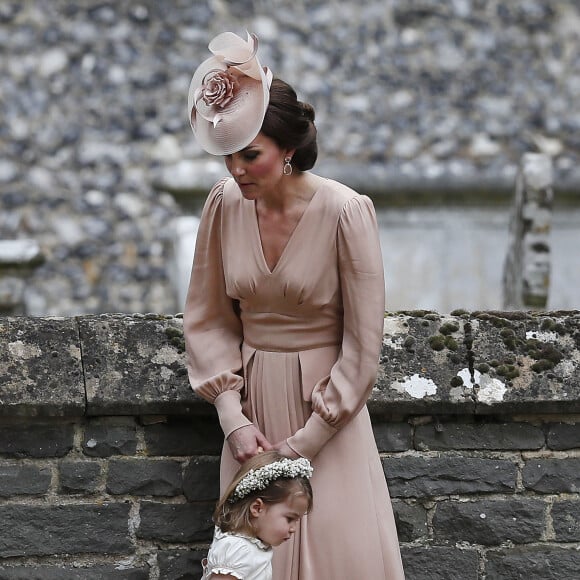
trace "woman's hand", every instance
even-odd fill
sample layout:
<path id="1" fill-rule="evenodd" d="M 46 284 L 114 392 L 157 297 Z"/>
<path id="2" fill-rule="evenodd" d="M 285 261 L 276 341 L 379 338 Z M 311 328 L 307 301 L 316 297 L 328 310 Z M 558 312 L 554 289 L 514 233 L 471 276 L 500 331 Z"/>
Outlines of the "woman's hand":
<path id="1" fill-rule="evenodd" d="M 227 441 L 233 456 L 239 463 L 241 463 L 261 452 L 271 450 L 272 446 L 263 434 L 253 425 L 248 425 L 235 430 L 228 436 Z"/>
<path id="2" fill-rule="evenodd" d="M 292 459 L 297 459 L 301 456 L 289 447 L 285 439 L 282 441 L 273 445 L 273 449 L 285 457 Z"/>

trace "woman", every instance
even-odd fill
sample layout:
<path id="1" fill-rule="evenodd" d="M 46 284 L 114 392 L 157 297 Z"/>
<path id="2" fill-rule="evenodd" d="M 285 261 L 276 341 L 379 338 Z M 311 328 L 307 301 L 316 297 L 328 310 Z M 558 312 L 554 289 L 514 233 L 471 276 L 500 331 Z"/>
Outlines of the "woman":
<path id="1" fill-rule="evenodd" d="M 243 461 L 262 451 L 273 449 L 290 458 L 306 457 L 315 469 L 311 482 L 315 498 L 313 511 L 305 517 L 292 539 L 274 550 L 273 577 L 279 580 L 349 579 L 398 580 L 404 578 L 390 500 L 365 403 L 375 381 L 382 336 L 384 308 L 384 282 L 376 219 L 371 200 L 334 181 L 309 173 L 318 156 L 313 108 L 298 101 L 293 89 L 261 66 L 256 55 L 257 39 L 249 34 L 247 42 L 232 33 L 222 33 L 208 45 L 214 55 L 197 68 L 190 87 L 188 103 L 192 129 L 202 147 L 210 153 L 223 155 L 232 178 L 222 180 L 212 188 L 202 213 L 184 319 L 190 382 L 197 393 L 215 405 L 226 441 L 222 452 L 221 483 L 223 490 Z"/>

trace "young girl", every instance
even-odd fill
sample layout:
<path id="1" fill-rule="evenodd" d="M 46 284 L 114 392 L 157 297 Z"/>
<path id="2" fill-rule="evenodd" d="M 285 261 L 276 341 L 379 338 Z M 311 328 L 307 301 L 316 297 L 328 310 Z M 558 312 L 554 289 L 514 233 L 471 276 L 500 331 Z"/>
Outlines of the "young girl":
<path id="1" fill-rule="evenodd" d="M 311 509 L 313 498 L 309 479 L 312 474 L 312 467 L 307 459 L 301 458 L 294 460 L 285 457 L 274 451 L 267 451 L 254 456 L 242 465 L 217 505 L 214 514 L 215 529 L 214 538 L 207 557 L 203 562 L 204 570 L 203 580 L 272 580 L 272 547 L 280 545 L 291 537 L 300 518 Z"/>

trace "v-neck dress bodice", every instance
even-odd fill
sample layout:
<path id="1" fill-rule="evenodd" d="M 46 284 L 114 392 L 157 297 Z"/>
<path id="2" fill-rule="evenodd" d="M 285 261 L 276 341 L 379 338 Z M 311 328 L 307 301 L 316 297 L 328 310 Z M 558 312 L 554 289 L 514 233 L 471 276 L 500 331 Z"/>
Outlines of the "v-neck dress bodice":
<path id="1" fill-rule="evenodd" d="M 184 319 L 189 379 L 195 391 L 215 406 L 226 439 L 234 430 L 254 423 L 272 445 L 285 440 L 295 452 L 313 461 L 314 506 L 291 539 L 273 550 L 273 577 L 277 580 L 319 580 L 323 578 L 372 578 L 376 580 L 404 580 L 389 494 L 365 403 L 375 381 L 382 338 L 384 309 L 384 282 L 376 216 L 370 199 L 334 181 L 324 180 L 300 219 L 275 267 L 270 271 L 264 258 L 253 201 L 244 199 L 233 179 L 224 179 L 214 186 L 205 204 L 200 223 Z M 239 466 L 225 443 L 222 453 L 221 484 L 223 492 Z"/>
<path id="2" fill-rule="evenodd" d="M 316 264 L 323 264 L 332 254 L 336 255 L 336 231 L 338 215 L 331 221 L 325 218 L 324 197 L 330 193 L 323 187 L 314 195 L 295 228 L 274 268 L 270 270 L 264 258 L 254 203 L 231 190 L 229 195 L 224 190 L 222 225 L 222 251 L 226 294 L 239 303 L 245 343 L 256 348 L 276 351 L 301 350 L 339 344 L 341 338 L 342 312 L 338 274 L 335 268 L 330 273 Z"/>

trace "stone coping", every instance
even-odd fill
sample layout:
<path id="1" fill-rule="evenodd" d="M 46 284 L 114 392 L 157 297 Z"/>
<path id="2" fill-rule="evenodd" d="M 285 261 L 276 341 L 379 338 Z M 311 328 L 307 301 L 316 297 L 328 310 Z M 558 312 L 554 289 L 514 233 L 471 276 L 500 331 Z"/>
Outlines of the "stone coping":
<path id="1" fill-rule="evenodd" d="M 378 415 L 436 414 L 567 414 L 580 412 L 580 311 L 537 312 L 461 311 L 445 314 L 427 311 L 386 312 L 384 323 L 385 330 L 378 377 L 368 404 L 371 413 Z M 71 417 L 104 415 L 213 414 L 213 407 L 192 393 L 187 380 L 181 315 L 135 314 L 104 314 L 63 318 L 47 317 L 43 318 L 23 317 L 0 318 L 0 416 Z"/>

